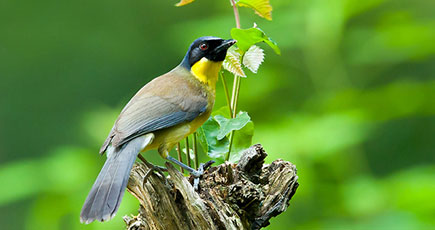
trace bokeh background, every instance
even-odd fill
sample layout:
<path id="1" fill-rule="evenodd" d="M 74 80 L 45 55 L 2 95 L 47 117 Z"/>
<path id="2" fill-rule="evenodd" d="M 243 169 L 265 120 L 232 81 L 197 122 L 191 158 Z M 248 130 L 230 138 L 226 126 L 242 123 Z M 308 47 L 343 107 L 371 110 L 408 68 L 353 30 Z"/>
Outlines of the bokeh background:
<path id="1" fill-rule="evenodd" d="M 251 74 L 241 83 L 240 108 L 249 112 L 255 124 L 254 142 L 263 144 L 269 155 L 267 162 L 282 158 L 297 164 L 300 186 L 287 211 L 271 221 L 270 229 L 435 229 L 435 115 L 435 1 L 421 0 L 290 0 L 270 0 L 273 7 L 273 21 L 264 20 L 246 8 L 240 9 L 243 28 L 251 27 L 254 22 L 278 43 L 282 51 L 282 56 L 276 55 L 265 45 L 266 58 L 257 75 Z M 79 212 L 86 196 L 105 159 L 98 155 L 98 150 L 122 107 L 142 85 L 178 64 L 192 41 L 199 36 L 212 35 L 228 38 L 230 29 L 235 26 L 233 14 L 228 1 L 200 0 L 181 8 L 174 7 L 175 1 L 140 0 L 114 1 L 5 0 L 0 2 L 0 229 L 123 229 L 122 215 L 138 212 L 138 204 L 130 194 L 126 195 L 117 216 L 111 222 L 86 225 L 79 224 Z M 222 88 L 219 81 L 216 108 L 226 105 Z M 146 156 L 153 163 L 163 162 L 156 153 L 150 152 Z M 227 81 L 232 82 L 228 73 Z"/>

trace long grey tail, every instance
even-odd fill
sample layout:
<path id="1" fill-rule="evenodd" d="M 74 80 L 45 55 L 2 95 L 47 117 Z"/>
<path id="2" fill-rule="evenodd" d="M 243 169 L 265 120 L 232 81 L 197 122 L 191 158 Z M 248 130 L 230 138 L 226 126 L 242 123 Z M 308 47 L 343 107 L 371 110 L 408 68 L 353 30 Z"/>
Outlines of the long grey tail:
<path id="1" fill-rule="evenodd" d="M 87 224 L 97 220 L 102 222 L 111 219 L 116 213 L 118 209 L 127 185 L 131 169 L 139 152 L 152 141 L 152 137 L 146 135 L 134 139 L 125 144 L 122 148 L 114 148 L 110 147 L 107 152 L 107 159 L 94 184 L 91 189 L 83 206 L 80 217 L 81 222 Z"/>

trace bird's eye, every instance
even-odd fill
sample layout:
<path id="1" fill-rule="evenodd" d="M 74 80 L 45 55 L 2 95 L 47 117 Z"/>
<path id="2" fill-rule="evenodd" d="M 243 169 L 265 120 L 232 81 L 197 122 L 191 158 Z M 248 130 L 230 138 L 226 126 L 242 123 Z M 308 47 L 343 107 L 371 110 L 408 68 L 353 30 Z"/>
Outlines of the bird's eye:
<path id="1" fill-rule="evenodd" d="M 202 43 L 199 47 L 200 49 L 204 51 L 208 49 L 208 45 L 206 43 Z"/>

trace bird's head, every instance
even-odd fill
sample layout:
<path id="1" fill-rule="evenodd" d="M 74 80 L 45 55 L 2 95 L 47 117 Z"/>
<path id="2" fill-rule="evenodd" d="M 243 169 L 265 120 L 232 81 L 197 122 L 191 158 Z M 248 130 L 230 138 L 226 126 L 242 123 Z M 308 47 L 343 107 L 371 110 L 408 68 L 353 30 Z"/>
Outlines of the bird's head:
<path id="1" fill-rule="evenodd" d="M 217 62 L 221 62 L 225 59 L 228 48 L 237 42 L 232 39 L 226 40 L 217 37 L 207 36 L 205 37 L 201 37 L 195 40 L 190 46 L 183 60 L 182 65 L 186 68 L 190 70 L 197 62 L 204 58 L 210 61 Z"/>
<path id="2" fill-rule="evenodd" d="M 209 36 L 205 37 L 201 37 L 195 40 L 190 46 L 181 64 L 181 66 L 192 72 L 193 75 L 201 81 L 207 83 L 216 82 L 218 72 L 221 67 L 222 63 L 226 57 L 227 51 L 236 41 L 232 39 L 226 40 L 216 37 Z"/>

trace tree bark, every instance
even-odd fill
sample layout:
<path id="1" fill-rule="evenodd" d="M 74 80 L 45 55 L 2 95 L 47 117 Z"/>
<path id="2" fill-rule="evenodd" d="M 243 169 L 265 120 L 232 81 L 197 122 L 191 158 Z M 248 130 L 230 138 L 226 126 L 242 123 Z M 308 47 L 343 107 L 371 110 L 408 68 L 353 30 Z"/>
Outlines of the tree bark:
<path id="1" fill-rule="evenodd" d="M 218 166 L 212 167 L 205 171 L 199 183 L 199 191 L 195 191 L 192 185 L 193 178 L 186 178 L 170 164 L 166 164 L 168 171 L 168 177 L 151 169 L 152 167 L 143 163 L 137 163 L 133 168 L 128 185 L 128 191 L 136 197 L 140 203 L 139 215 L 130 217 L 125 215 L 124 220 L 129 230 L 148 229 L 157 230 L 178 229 L 257 229 L 269 225 L 269 219 L 285 211 L 298 186 L 296 166 L 279 158 L 268 165 L 264 165 L 264 160 L 267 155 L 261 145 L 257 144 L 245 151 L 242 155 L 238 165 L 227 162 Z"/>

